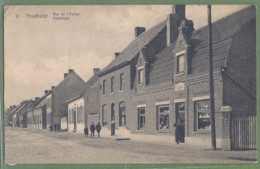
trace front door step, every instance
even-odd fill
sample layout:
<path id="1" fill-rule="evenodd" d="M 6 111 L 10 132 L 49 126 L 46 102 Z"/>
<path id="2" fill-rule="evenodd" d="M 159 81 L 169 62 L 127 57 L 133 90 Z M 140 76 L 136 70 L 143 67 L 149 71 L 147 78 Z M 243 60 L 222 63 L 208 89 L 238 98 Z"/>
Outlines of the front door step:
<path id="1" fill-rule="evenodd" d="M 118 141 L 129 140 L 131 139 L 129 138 L 119 138 L 115 137 L 114 139 Z"/>

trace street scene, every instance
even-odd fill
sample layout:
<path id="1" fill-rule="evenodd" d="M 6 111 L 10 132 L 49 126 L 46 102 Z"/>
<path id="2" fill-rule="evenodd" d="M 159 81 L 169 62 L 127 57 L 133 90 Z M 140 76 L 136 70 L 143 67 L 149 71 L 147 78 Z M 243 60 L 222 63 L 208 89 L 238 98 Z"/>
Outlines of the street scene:
<path id="1" fill-rule="evenodd" d="M 5 162 L 13 164 L 83 163 L 255 163 L 257 159 L 257 143 L 256 50 L 256 6 L 252 5 L 172 5 L 116 5 L 54 6 L 5 6 L 5 71 L 5 101 Z"/>
<path id="2" fill-rule="evenodd" d="M 245 151 L 223 151 L 219 150 L 213 151 L 210 149 L 199 148 L 175 143 L 170 144 L 138 142 L 129 140 L 123 140 L 119 141 L 108 137 L 93 138 L 84 138 L 84 134 L 68 133 L 57 133 L 45 131 L 6 127 L 5 140 L 5 164 L 19 164 L 24 163 L 28 164 L 57 163 L 67 164 L 72 163 L 80 163 L 84 164 L 95 163 L 120 163 L 124 164 L 133 163 L 256 163 L 257 161 L 256 154 L 257 156 L 257 150 Z"/>

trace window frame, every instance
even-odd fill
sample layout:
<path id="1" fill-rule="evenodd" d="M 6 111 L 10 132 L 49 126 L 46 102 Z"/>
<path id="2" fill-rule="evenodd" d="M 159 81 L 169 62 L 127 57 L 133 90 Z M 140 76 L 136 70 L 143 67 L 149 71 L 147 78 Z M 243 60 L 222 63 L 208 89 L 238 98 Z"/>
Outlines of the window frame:
<path id="1" fill-rule="evenodd" d="M 110 89 L 110 93 L 113 94 L 114 92 L 114 87 L 115 81 L 115 77 L 113 77 L 115 76 L 111 77 Z"/>
<path id="2" fill-rule="evenodd" d="M 144 83 L 144 67 L 142 67 L 138 68 L 138 72 L 137 70 L 138 76 L 138 82 L 137 80 L 138 84 L 139 85 L 143 85 Z"/>
<path id="3" fill-rule="evenodd" d="M 185 57 L 184 53 L 177 55 L 176 60 L 177 60 L 176 63 L 177 63 L 176 68 L 176 73 L 179 74 L 186 72 L 185 71 Z M 181 61 L 180 63 L 180 58 L 183 58 L 182 66 L 180 66 L 181 64 L 180 65 Z M 179 69 L 182 68 L 182 70 Z"/>
<path id="4" fill-rule="evenodd" d="M 102 85 L 102 95 L 105 96 L 106 94 L 106 80 L 103 80 Z"/>
<path id="5" fill-rule="evenodd" d="M 169 130 L 170 126 L 170 104 L 159 104 L 161 105 L 156 105 L 156 111 L 157 117 L 156 121 L 157 119 L 156 127 L 157 131 L 162 131 Z M 168 115 L 168 120 L 167 124 L 168 122 L 168 127 L 164 128 L 162 128 L 160 127 L 161 121 L 160 123 L 161 115 L 167 117 Z M 161 113 L 159 112 L 160 108 L 165 108 L 168 107 L 168 111 L 166 112 L 161 112 Z"/>
<path id="6" fill-rule="evenodd" d="M 145 118 L 146 114 L 145 110 L 146 112 L 146 107 L 138 107 L 137 109 L 138 117 L 137 126 L 137 130 L 144 130 L 146 125 L 145 124 L 145 120 L 146 122 Z M 144 113 L 141 113 L 141 110 L 144 110 Z M 142 123 L 143 121 L 142 125 L 141 123 L 141 119 L 143 117 Z"/>
<path id="7" fill-rule="evenodd" d="M 204 100 L 198 100 L 194 101 L 194 132 L 199 133 L 210 133 L 211 131 L 211 119 L 210 115 L 211 117 L 210 106 L 210 100 L 208 99 Z M 199 110 L 202 113 L 207 113 L 208 111 L 209 117 L 210 118 L 205 118 L 203 119 L 208 119 L 210 124 L 208 128 L 207 129 L 203 129 L 199 128 Z M 198 109 L 198 105 L 199 103 L 203 103 L 208 102 L 208 108 L 206 109 Z"/>
<path id="8" fill-rule="evenodd" d="M 119 126 L 126 126 L 126 106 L 124 101 L 122 102 L 120 102 L 119 105 Z"/>
<path id="9" fill-rule="evenodd" d="M 120 76 L 120 91 L 124 91 L 125 89 L 125 77 L 124 73 L 121 73 Z"/>

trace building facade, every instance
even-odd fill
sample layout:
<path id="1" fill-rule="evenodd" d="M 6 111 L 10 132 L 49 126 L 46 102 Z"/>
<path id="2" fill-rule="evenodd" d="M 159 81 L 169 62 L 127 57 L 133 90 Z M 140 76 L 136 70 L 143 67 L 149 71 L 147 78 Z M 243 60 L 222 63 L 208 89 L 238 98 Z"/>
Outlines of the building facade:
<path id="1" fill-rule="evenodd" d="M 116 129 L 120 129 L 121 126 L 135 134 L 174 136 L 175 130 L 174 123 L 179 119 L 183 122 L 185 137 L 183 141 L 190 144 L 195 143 L 209 145 L 211 132 L 210 111 L 208 67 L 208 27 L 205 26 L 197 30 L 194 29 L 192 21 L 185 18 L 185 5 L 175 5 L 173 9 L 172 13 L 168 15 L 166 20 L 147 31 L 143 28 L 137 27 L 135 40 L 129 44 L 129 46 L 120 53 L 116 53 L 115 59 L 105 68 L 99 73 L 100 83 L 100 102 L 101 122 L 110 129 L 111 121 L 115 119 Z M 217 21 L 212 24 L 213 34 L 213 66 L 214 82 L 215 118 L 217 142 L 217 146 L 220 147 L 224 136 L 227 134 L 223 125 L 224 117 L 221 111 L 225 107 L 229 107 L 232 111 L 231 118 L 238 116 L 256 116 L 256 18 L 255 7 L 251 6 L 228 16 Z M 124 74 L 124 90 L 121 92 L 121 74 Z"/>
<path id="2" fill-rule="evenodd" d="M 84 127 L 87 126 L 89 127 L 93 121 L 96 124 L 100 122 L 99 115 L 99 87 L 100 89 L 97 73 L 98 73 L 100 69 L 96 68 L 94 70 L 94 74 L 86 83 L 83 89 L 79 92 L 74 94 L 74 95 L 71 99 L 67 101 L 68 107 L 68 131 L 71 132 L 76 132 L 83 133 L 84 131 Z"/>
<path id="3" fill-rule="evenodd" d="M 47 124 L 51 124 L 52 125 L 54 130 L 56 129 L 60 129 L 61 127 L 61 121 L 66 121 L 67 123 L 68 112 L 67 101 L 76 93 L 77 93 L 84 88 L 85 84 L 84 80 L 83 80 L 71 69 L 69 69 L 69 72 L 64 74 L 64 78 L 56 87 L 52 89 L 52 93 L 51 94 L 47 99 L 47 109 L 46 107 L 47 115 Z M 50 108 L 51 105 L 51 110 Z"/>

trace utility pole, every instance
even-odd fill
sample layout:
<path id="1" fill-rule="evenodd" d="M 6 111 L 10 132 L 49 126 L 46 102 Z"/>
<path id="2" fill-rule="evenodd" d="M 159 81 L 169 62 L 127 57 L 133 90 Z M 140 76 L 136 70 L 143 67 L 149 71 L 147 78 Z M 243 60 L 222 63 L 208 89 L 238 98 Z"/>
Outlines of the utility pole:
<path id="1" fill-rule="evenodd" d="M 212 150 L 216 150 L 216 141 L 215 124 L 215 113 L 214 96 L 214 86 L 213 69 L 213 65 L 212 48 L 212 32 L 211 15 L 211 5 L 208 5 L 208 37 L 209 55 L 209 60 L 208 58 L 209 64 L 209 79 L 210 97 L 210 105 L 211 129 L 211 138 Z"/>

